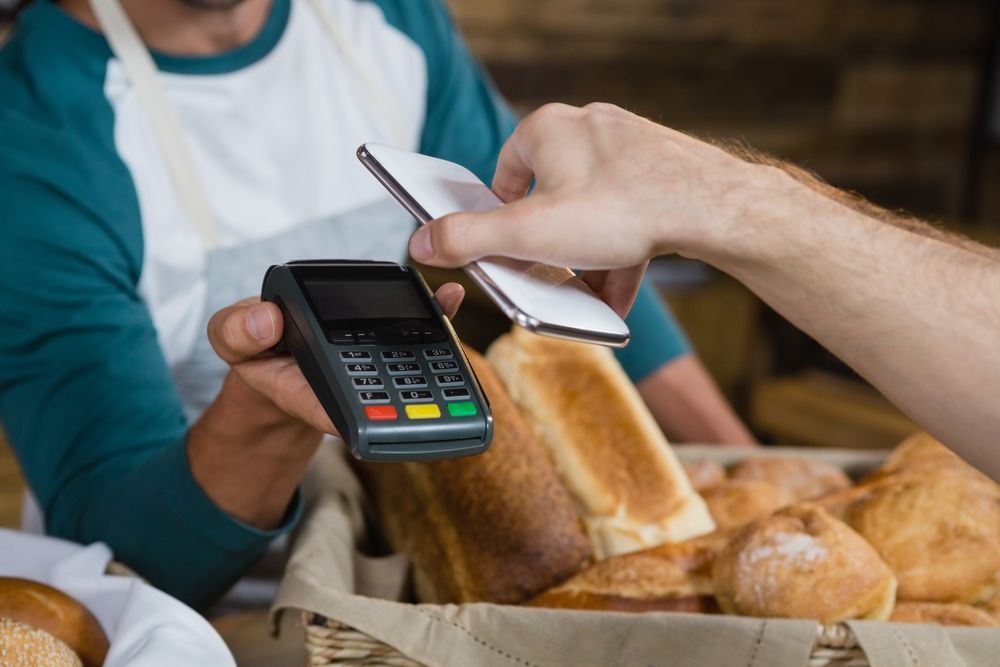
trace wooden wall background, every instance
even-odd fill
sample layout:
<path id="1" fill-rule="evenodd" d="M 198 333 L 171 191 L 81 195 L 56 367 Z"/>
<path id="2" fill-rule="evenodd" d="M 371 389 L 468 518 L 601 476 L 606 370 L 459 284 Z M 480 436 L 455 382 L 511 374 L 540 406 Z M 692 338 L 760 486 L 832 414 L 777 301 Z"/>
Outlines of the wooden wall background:
<path id="1" fill-rule="evenodd" d="M 996 36 L 996 14 L 988 0 L 448 0 L 472 48 L 486 63 L 502 91 L 522 110 L 555 100 L 578 104 L 596 100 L 610 101 L 683 130 L 713 137 L 737 139 L 805 165 L 839 186 L 855 189 L 885 205 L 906 208 L 926 216 L 954 218 L 961 214 L 988 46 Z"/>
<path id="2" fill-rule="evenodd" d="M 938 220 L 987 241 L 1000 242 L 1000 142 L 986 146 L 985 135 L 990 56 L 999 41 L 997 0 L 447 0 L 473 51 L 484 61 L 502 91 L 522 112 L 554 100 L 580 105 L 597 99 L 614 103 L 696 135 L 743 142 L 809 168 L 837 186 L 854 190 L 883 205 Z M 770 311 L 742 286 L 718 274 L 699 288 L 676 289 L 665 283 L 664 293 L 710 371 L 754 431 L 773 440 L 835 446 L 891 446 L 915 427 L 875 392 L 852 378 L 835 358 Z"/>

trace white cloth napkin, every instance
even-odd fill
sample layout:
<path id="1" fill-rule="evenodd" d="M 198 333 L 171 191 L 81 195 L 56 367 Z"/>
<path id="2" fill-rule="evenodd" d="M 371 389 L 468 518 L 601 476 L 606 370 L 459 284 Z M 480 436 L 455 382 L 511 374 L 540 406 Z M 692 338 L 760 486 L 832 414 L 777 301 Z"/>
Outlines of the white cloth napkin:
<path id="1" fill-rule="evenodd" d="M 203 617 L 179 601 L 135 578 L 103 574 L 112 556 L 109 547 L 99 542 L 86 547 L 62 540 L 0 529 L 0 576 L 22 577 L 46 583 L 72 596 L 86 606 L 97 618 L 110 640 L 110 649 L 104 667 L 174 667 L 181 665 L 192 667 L 235 666 L 235 661 L 220 636 Z"/>

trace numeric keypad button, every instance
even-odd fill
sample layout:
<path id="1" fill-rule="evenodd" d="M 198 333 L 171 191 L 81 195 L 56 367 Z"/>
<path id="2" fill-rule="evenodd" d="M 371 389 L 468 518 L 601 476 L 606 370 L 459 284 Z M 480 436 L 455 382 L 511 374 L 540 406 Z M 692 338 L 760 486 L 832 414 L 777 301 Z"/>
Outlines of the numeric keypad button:
<path id="1" fill-rule="evenodd" d="M 433 373 L 439 373 L 458 370 L 458 364 L 454 361 L 431 361 L 429 365 Z"/>
<path id="2" fill-rule="evenodd" d="M 415 359 L 415 353 L 409 350 L 387 350 L 381 352 L 381 359 L 388 362 L 397 361 L 402 361 Z"/>
<path id="3" fill-rule="evenodd" d="M 446 375 L 439 375 L 435 376 L 436 383 L 442 387 L 456 386 L 465 384 L 465 377 L 459 374 L 448 374 Z"/>
<path id="4" fill-rule="evenodd" d="M 371 389 L 384 387 L 384 383 L 382 379 L 378 377 L 356 377 L 352 379 L 353 385 L 358 388 L 367 388 Z"/>
<path id="5" fill-rule="evenodd" d="M 443 396 L 446 401 L 467 400 L 471 398 L 471 391 L 467 388 L 446 388 L 441 391 Z"/>
<path id="6" fill-rule="evenodd" d="M 423 390 L 412 390 L 410 391 L 405 391 L 399 392 L 400 401 L 404 403 L 423 402 L 430 401 L 433 399 L 433 395 L 431 391 Z"/>
<path id="7" fill-rule="evenodd" d="M 420 373 L 420 367 L 418 363 L 390 363 L 386 365 L 387 370 L 390 375 L 415 375 Z"/>
<path id="8" fill-rule="evenodd" d="M 358 393 L 359 400 L 364 404 L 387 404 L 390 400 L 389 393 L 382 391 L 364 391 Z"/>
<path id="9" fill-rule="evenodd" d="M 393 378 L 393 383 L 396 388 L 416 388 L 427 387 L 427 381 L 425 377 L 421 376 L 406 376 L 402 377 L 397 377 Z"/>
<path id="10" fill-rule="evenodd" d="M 353 376 L 377 376 L 378 374 L 377 368 L 374 364 L 364 363 L 347 363 L 345 367 L 347 374 Z"/>

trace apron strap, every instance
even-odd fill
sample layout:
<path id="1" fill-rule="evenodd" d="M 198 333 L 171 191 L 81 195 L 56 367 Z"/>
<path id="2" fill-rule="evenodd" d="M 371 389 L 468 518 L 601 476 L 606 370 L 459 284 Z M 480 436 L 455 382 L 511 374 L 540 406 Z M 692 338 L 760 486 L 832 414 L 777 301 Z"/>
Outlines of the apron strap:
<path id="1" fill-rule="evenodd" d="M 380 80 L 372 74 L 371 68 L 359 57 L 357 51 L 351 46 L 351 42 L 329 7 L 329 0 L 310 0 L 314 10 L 324 24 L 334 43 L 351 70 L 360 78 L 370 99 L 374 103 L 377 113 L 388 126 L 396 146 L 405 147 L 407 143 L 406 124 L 399 113 L 399 107 L 390 101 Z"/>
<path id="2" fill-rule="evenodd" d="M 113 52 L 122 64 L 135 90 L 140 103 L 148 115 L 181 203 L 191 221 L 200 232 L 207 251 L 215 248 L 218 242 L 214 215 L 197 175 L 185 138 L 180 121 L 157 79 L 158 73 L 153 59 L 117 0 L 89 0 L 93 11 Z"/>
<path id="3" fill-rule="evenodd" d="M 170 103 L 159 80 L 156 65 L 118 0 L 90 0 L 90 4 L 112 50 L 123 66 L 136 92 L 139 102 L 148 115 L 181 203 L 191 221 L 201 234 L 206 250 L 213 250 L 218 244 L 215 218 L 191 157 L 180 120 Z M 379 80 L 359 57 L 331 11 L 325 0 L 311 0 L 311 4 L 348 66 L 360 78 L 377 113 L 387 125 L 397 146 L 407 145 L 406 127 L 396 105 L 392 104 Z"/>

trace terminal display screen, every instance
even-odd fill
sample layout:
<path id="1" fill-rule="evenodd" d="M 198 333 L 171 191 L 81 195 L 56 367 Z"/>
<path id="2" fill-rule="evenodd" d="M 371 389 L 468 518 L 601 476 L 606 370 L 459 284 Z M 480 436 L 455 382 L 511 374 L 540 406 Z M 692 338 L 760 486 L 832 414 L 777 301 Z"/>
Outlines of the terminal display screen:
<path id="1" fill-rule="evenodd" d="M 332 281 L 307 279 L 302 281 L 319 319 L 326 321 L 337 320 L 382 319 L 420 319 L 433 318 L 434 314 L 409 280 L 342 280 Z"/>

